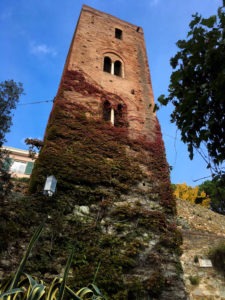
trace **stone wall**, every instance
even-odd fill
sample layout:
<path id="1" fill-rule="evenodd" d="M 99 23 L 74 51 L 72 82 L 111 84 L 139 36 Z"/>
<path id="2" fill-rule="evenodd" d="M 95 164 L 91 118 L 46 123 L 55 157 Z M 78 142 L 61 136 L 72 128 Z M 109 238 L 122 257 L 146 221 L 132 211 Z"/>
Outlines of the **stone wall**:
<path id="1" fill-rule="evenodd" d="M 225 241 L 225 217 L 214 212 L 199 205 L 195 205 L 183 200 L 177 200 L 178 219 L 178 223 L 183 235 L 183 247 L 182 245 L 183 254 L 181 260 L 184 271 L 184 277 L 186 288 L 191 300 L 212 300 L 216 299 L 225 300 L 224 275 L 220 273 L 213 267 L 202 267 L 199 263 L 199 259 L 208 259 L 209 251 L 215 247 L 220 243 Z"/>

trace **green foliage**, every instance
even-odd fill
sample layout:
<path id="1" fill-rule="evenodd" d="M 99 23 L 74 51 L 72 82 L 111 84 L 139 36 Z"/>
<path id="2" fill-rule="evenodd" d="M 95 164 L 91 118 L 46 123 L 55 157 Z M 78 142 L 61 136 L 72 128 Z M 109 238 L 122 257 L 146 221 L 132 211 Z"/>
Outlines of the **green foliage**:
<path id="1" fill-rule="evenodd" d="M 69 271 L 72 261 L 74 253 L 74 248 L 73 248 L 67 261 L 67 262 L 64 273 L 63 279 L 60 286 L 59 292 L 57 298 L 57 300 L 62 300 L 64 296 L 66 286 L 66 282 L 68 275 Z"/>
<path id="2" fill-rule="evenodd" d="M 9 130 L 12 123 L 12 110 L 15 109 L 20 96 L 23 92 L 23 88 L 21 83 L 17 83 L 12 80 L 8 80 L 0 83 L 0 147 L 3 147 L 2 146 L 5 141 L 5 134 L 10 131 Z"/>
<path id="3" fill-rule="evenodd" d="M 29 154 L 31 158 L 35 158 L 36 155 L 40 150 L 43 146 L 43 141 L 39 139 L 35 139 L 27 138 L 26 137 L 25 142 L 28 146 L 29 144 Z"/>
<path id="4" fill-rule="evenodd" d="M 120 139 L 126 139 L 124 129 L 113 127 L 109 124 L 105 122 L 99 122 L 95 120 L 87 118 L 83 111 L 85 109 L 70 102 L 65 105 L 63 101 L 55 108 L 54 117 L 49 124 L 46 134 L 46 140 L 34 167 L 33 173 L 31 179 L 30 191 L 34 192 L 38 189 L 42 189 L 45 179 L 48 174 L 54 174 L 58 181 L 58 191 L 71 191 L 76 194 L 77 189 L 77 185 L 81 185 L 89 191 L 93 187 L 100 185 L 113 186 L 121 190 L 125 190 L 128 184 L 134 183 L 141 176 L 141 172 L 137 164 L 126 155 L 126 147 L 117 141 Z"/>
<path id="5" fill-rule="evenodd" d="M 0 284 L 0 299 L 5 300 L 22 300 L 20 299 L 29 300 L 61 300 L 65 299 L 84 300 L 103 300 L 105 299 L 101 292 L 95 284 L 91 284 L 76 291 L 72 290 L 69 286 L 63 284 L 63 279 L 59 277 L 54 278 L 51 283 L 47 284 L 42 281 L 42 279 L 39 283 L 38 279 L 34 278 L 27 274 L 24 274 L 20 279 L 18 283 L 18 288 L 11 289 L 7 290 L 7 285 Z M 62 286 L 64 291 L 63 295 L 59 292 L 62 288 Z"/>
<path id="6" fill-rule="evenodd" d="M 204 182 L 199 186 L 199 190 L 202 191 L 204 191 L 210 199 L 210 205 L 212 209 L 213 210 L 219 213 L 224 214 L 225 214 L 225 178 L 224 176 L 220 176 L 218 177 L 214 177 L 213 180 L 209 181 L 209 180 Z"/>
<path id="7" fill-rule="evenodd" d="M 145 288 L 149 291 L 149 295 L 152 297 L 159 297 L 165 284 L 165 279 L 162 273 L 162 272 L 155 270 L 151 275 L 145 282 Z"/>
<path id="8" fill-rule="evenodd" d="M 33 248 L 31 259 L 27 260 L 24 271 L 47 282 L 59 273 L 65 265 L 70 250 L 73 246 L 76 250 L 73 257 L 70 270 L 66 285 L 76 291 L 92 282 L 98 285 L 108 298 L 114 300 L 128 299 L 128 295 L 148 295 L 151 291 L 147 291 L 144 281 L 132 275 L 141 263 L 142 264 L 142 253 L 148 253 L 149 241 L 154 240 L 159 241 L 144 260 L 149 270 L 154 270 L 163 277 L 163 266 L 165 258 L 162 253 L 167 253 L 166 257 L 172 253 L 178 253 L 181 242 L 181 237 L 175 226 L 168 224 L 164 213 L 148 209 L 139 202 L 128 205 L 114 205 L 109 201 L 99 199 L 95 205 L 90 205 L 90 214 L 82 217 L 74 213 L 78 200 L 70 195 L 57 195 L 50 199 L 43 195 L 27 196 L 12 198 L 5 207 L 9 215 L 5 212 L 1 214 L 0 225 L 5 233 L 1 239 L 4 247 L 9 243 L 10 247 L 16 250 L 10 254 L 14 257 L 14 261 L 21 257 L 23 249 L 19 246 L 27 242 L 25 237 L 29 236 L 40 220 L 46 219 L 46 225 L 39 239 L 37 246 Z M 153 287 L 155 280 L 150 274 L 148 286 L 152 285 L 152 293 L 159 289 Z M 12 272 L 12 265 L 10 265 L 5 272 Z M 129 282 L 123 280 L 127 273 L 129 277 Z M 6 224 L 3 229 L 2 223 L 6 218 Z M 163 283 L 166 279 L 161 278 Z M 147 231 L 149 236 L 145 236 Z"/>
<path id="9" fill-rule="evenodd" d="M 161 95 L 158 100 L 162 105 L 166 105 L 170 102 L 174 105 L 174 109 L 171 115 L 171 121 L 176 123 L 181 132 L 181 138 L 183 142 L 187 144 L 191 160 L 194 154 L 194 149 L 201 151 L 201 146 L 204 145 L 209 153 L 203 157 L 216 165 L 220 165 L 225 159 L 225 118 L 224 114 L 225 108 L 224 94 L 225 80 L 225 61 L 224 57 L 225 49 L 225 35 L 224 31 L 225 23 L 225 14 L 224 7 L 218 9 L 218 14 L 205 19 L 201 16 L 197 14 L 193 15 L 193 19 L 190 23 L 190 30 L 186 40 L 179 40 L 177 43 L 179 50 L 175 56 L 170 61 L 171 65 L 174 70 L 171 75 L 168 96 Z"/>
<path id="10" fill-rule="evenodd" d="M 46 176 L 50 174 L 54 174 L 58 181 L 57 186 L 58 193 L 68 193 L 77 199 L 78 204 L 88 204 L 97 202 L 102 199 L 106 199 L 110 201 L 115 200 L 122 193 L 127 193 L 131 187 L 147 177 L 139 166 L 143 164 L 147 166 L 150 175 L 147 180 L 160 184 L 159 193 L 159 198 L 163 206 L 170 212 L 175 212 L 175 203 L 170 190 L 169 171 L 165 156 L 165 151 L 159 124 L 155 122 L 155 127 L 152 133 L 155 138 L 151 142 L 142 136 L 132 141 L 128 136 L 128 132 L 126 122 L 126 113 L 123 114 L 122 127 L 111 126 L 109 123 L 99 118 L 99 110 L 97 117 L 92 109 L 82 104 L 75 103 L 67 99 L 69 92 L 74 90 L 89 97 L 96 97 L 101 105 L 102 99 L 110 99 L 122 102 L 118 95 L 107 93 L 89 84 L 81 73 L 77 71 L 67 71 L 64 75 L 62 88 L 55 101 L 54 109 L 51 114 L 45 136 L 44 144 L 36 161 L 31 178 L 30 185 L 30 193 L 42 191 Z M 108 195 L 101 191 L 108 187 Z"/>
<path id="11" fill-rule="evenodd" d="M 49 287 L 46 287 L 42 280 L 40 283 L 29 275 L 25 273 L 25 279 L 23 273 L 24 268 L 28 258 L 34 245 L 39 237 L 43 229 L 43 223 L 37 229 L 31 239 L 27 249 L 22 259 L 17 271 L 14 276 L 11 283 L 3 281 L 0 285 L 0 299 L 6 300 L 10 300 L 12 295 L 14 300 L 21 299 L 21 294 L 23 294 L 22 299 L 31 300 L 60 300 L 64 299 L 64 295 L 66 291 L 70 295 L 70 299 L 81 300 L 85 299 L 86 300 L 103 300 L 104 298 L 97 286 L 94 283 L 87 287 L 82 288 L 76 292 L 72 291 L 66 284 L 66 282 L 73 257 L 74 253 L 74 249 L 72 250 L 67 262 L 64 273 L 63 278 L 55 278 L 52 282 Z M 45 289 L 49 292 L 46 295 Z"/>
<path id="12" fill-rule="evenodd" d="M 8 155 L 7 151 L 3 150 L 2 147 L 5 141 L 6 141 L 5 136 L 9 131 L 12 124 L 12 110 L 16 108 L 16 105 L 19 100 L 20 95 L 23 93 L 23 88 L 21 83 L 17 83 L 12 80 L 8 80 L 0 83 L 0 197 L 4 197 L 10 190 L 12 186 L 10 181 L 10 177 L 9 170 L 10 164 Z"/>
<path id="13" fill-rule="evenodd" d="M 18 268 L 11 284 L 10 289 L 12 289 L 16 288 L 20 277 L 23 272 L 24 267 L 32 249 L 40 235 L 43 229 L 44 224 L 41 224 L 37 229 L 31 239 L 26 252 Z"/>
<path id="14" fill-rule="evenodd" d="M 212 248 L 211 249 L 208 255 L 211 260 L 214 267 L 220 272 L 224 275 L 225 275 L 225 243 L 223 242 L 220 243 Z"/>
<path id="15" fill-rule="evenodd" d="M 192 285 L 199 285 L 200 281 L 200 278 L 197 276 L 189 276 L 189 279 Z"/>
<path id="16" fill-rule="evenodd" d="M 141 135 L 135 139 L 130 139 L 126 125 L 126 114 L 122 114 L 121 127 L 114 126 L 98 117 L 102 110 L 95 111 L 84 103 L 78 104 L 71 101 L 70 92 L 74 90 L 84 96 L 99 99 L 99 105 L 104 101 L 106 92 L 96 88 L 92 85 L 88 84 L 78 71 L 67 71 L 63 79 L 62 88 L 57 96 L 45 136 L 44 144 L 36 161 L 30 183 L 30 189 L 31 195 L 6 203 L 5 211 L 3 215 L 7 216 L 6 210 L 13 212 L 7 220 L 5 228 L 9 222 L 19 224 L 19 228 L 15 227 L 13 233 L 9 232 L 10 243 L 14 245 L 13 238 L 17 235 L 26 236 L 28 228 L 33 228 L 41 219 L 46 219 L 47 226 L 41 237 L 42 247 L 38 249 L 34 248 L 32 252 L 32 260 L 28 260 L 26 266 L 26 272 L 39 277 L 40 273 L 47 277 L 57 275 L 66 263 L 66 259 L 69 249 L 76 248 L 71 264 L 70 272 L 76 276 L 68 276 L 66 285 L 70 286 L 72 290 L 81 289 L 85 286 L 90 289 L 89 283 L 94 279 L 97 284 L 109 299 L 116 300 L 144 298 L 161 292 L 162 288 L 169 289 L 175 282 L 168 280 L 164 287 L 165 280 L 163 270 L 168 253 L 177 253 L 181 240 L 174 227 L 168 224 L 167 213 L 171 221 L 175 212 L 175 203 L 170 186 L 168 165 L 165 158 L 165 152 L 159 125 L 157 121 L 152 124 L 152 140 Z M 51 198 L 45 197 L 42 193 L 43 186 L 45 179 L 48 174 L 54 174 L 58 181 L 58 192 Z M 142 267 L 144 262 L 148 270 L 154 269 L 155 273 L 147 272 L 144 279 L 136 275 Z M 122 101 L 118 96 L 108 93 L 107 97 Z M 128 203 L 129 195 L 138 200 L 133 203 Z M 83 214 L 79 209 L 83 206 L 89 212 Z M 152 240 L 157 244 L 149 250 L 149 244 Z M 162 242 L 160 238 L 160 234 L 164 234 Z M 96 277 L 96 269 L 101 264 Z M 157 258 L 157 269 L 155 265 L 156 260 L 151 257 Z M 166 235 L 172 235 L 170 240 Z M 0 218 L 0 225 L 4 222 Z"/>
<path id="17" fill-rule="evenodd" d="M 195 255 L 194 258 L 194 263 L 198 263 L 199 261 L 198 255 Z"/>
<path id="18" fill-rule="evenodd" d="M 38 300 L 42 299 L 44 294 L 45 294 L 45 287 L 43 283 L 39 283 L 30 276 L 31 275 L 26 274 L 27 277 L 29 281 L 29 287 L 27 291 L 27 299 L 32 300 Z"/>
<path id="19" fill-rule="evenodd" d="M 9 172 L 9 170 L 11 163 L 9 156 L 9 154 L 7 150 L 0 148 L 0 197 L 2 198 L 6 196 L 10 191 L 12 187 L 11 176 Z"/>

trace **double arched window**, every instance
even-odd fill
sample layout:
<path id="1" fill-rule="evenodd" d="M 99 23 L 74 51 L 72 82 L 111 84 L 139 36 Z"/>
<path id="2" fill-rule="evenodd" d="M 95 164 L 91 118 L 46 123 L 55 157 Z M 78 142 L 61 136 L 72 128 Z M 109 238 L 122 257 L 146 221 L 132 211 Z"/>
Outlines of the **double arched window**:
<path id="1" fill-rule="evenodd" d="M 111 103 L 107 100 L 106 99 L 103 103 L 103 120 L 111 122 L 112 125 L 116 127 L 123 127 L 124 125 L 124 106 L 125 105 L 121 104 L 116 105 L 118 106 L 112 107 Z"/>
<path id="2" fill-rule="evenodd" d="M 117 59 L 118 60 L 114 60 L 109 57 L 110 56 L 105 56 L 104 58 L 103 71 L 106 72 L 111 73 L 109 74 L 115 75 L 121 77 L 123 77 L 123 66 L 121 61 Z"/>

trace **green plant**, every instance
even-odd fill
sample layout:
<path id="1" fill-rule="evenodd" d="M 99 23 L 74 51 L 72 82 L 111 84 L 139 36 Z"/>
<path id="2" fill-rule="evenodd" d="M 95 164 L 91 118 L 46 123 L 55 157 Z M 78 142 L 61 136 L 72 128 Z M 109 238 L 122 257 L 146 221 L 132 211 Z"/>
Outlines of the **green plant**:
<path id="1" fill-rule="evenodd" d="M 77 291 L 76 293 L 72 292 L 72 290 L 67 287 L 66 288 L 67 290 L 73 298 L 73 299 L 82 300 L 103 300 L 105 299 L 98 288 L 95 284 L 91 284 L 86 287 L 84 287 Z"/>
<path id="2" fill-rule="evenodd" d="M 18 287 L 10 290 L 3 291 L 4 287 L 8 285 L 7 284 L 0 287 L 1 292 L 0 297 L 1 300 L 18 300 L 22 299 L 27 300 L 57 300 L 68 299 L 65 295 L 69 295 L 69 299 L 82 300 L 103 300 L 105 299 L 100 291 L 96 285 L 92 283 L 86 287 L 84 287 L 75 292 L 66 285 L 64 283 L 64 279 L 59 277 L 55 277 L 51 283 L 47 286 L 42 280 L 38 283 L 38 279 L 34 278 L 27 274 L 24 274 L 21 279 L 18 283 Z M 65 271 L 64 276 L 66 279 L 67 274 Z"/>
<path id="3" fill-rule="evenodd" d="M 179 50 L 175 56 L 171 58 L 170 63 L 174 70 L 170 76 L 169 92 L 168 96 L 161 95 L 158 100 L 161 104 L 166 105 L 170 102 L 174 105 L 174 109 L 171 115 L 171 121 L 176 123 L 177 127 L 181 132 L 181 140 L 187 144 L 190 157 L 192 160 L 195 148 L 208 164 L 207 168 L 210 168 L 219 175 L 223 172 L 221 165 L 225 159 L 225 153 L 224 149 L 225 145 L 224 124 L 224 99 L 222 90 L 225 82 L 224 73 L 224 35 L 225 17 L 224 2 L 223 6 L 219 8 L 217 14 L 205 19 L 197 13 L 193 17 L 189 25 L 189 29 L 186 40 L 179 40 L 177 43 Z M 205 154 L 203 149 L 203 145 L 205 149 Z"/>
<path id="4" fill-rule="evenodd" d="M 208 255 L 211 260 L 213 265 L 217 270 L 225 275 L 225 242 L 221 242 L 210 250 Z"/>
<path id="5" fill-rule="evenodd" d="M 10 191 L 12 187 L 11 180 L 11 176 L 9 170 L 11 162 L 10 160 L 8 151 L 2 148 L 3 144 L 7 141 L 5 137 L 10 130 L 12 123 L 12 118 L 13 114 L 12 112 L 16 107 L 19 100 L 20 95 L 23 94 L 23 88 L 21 83 L 17 83 L 12 80 L 8 80 L 0 83 L 0 197 L 2 198 L 7 195 Z"/>
<path id="6" fill-rule="evenodd" d="M 99 264 L 94 277 L 93 283 L 87 286 L 82 288 L 75 292 L 66 285 L 66 282 L 71 264 L 73 259 L 74 251 L 73 248 L 68 259 L 66 265 L 63 277 L 64 278 L 56 277 L 48 287 L 42 280 L 39 283 L 38 280 L 31 277 L 30 275 L 23 273 L 24 268 L 27 260 L 32 249 L 34 245 L 38 239 L 44 227 L 44 223 L 42 223 L 37 229 L 31 239 L 27 249 L 15 274 L 12 280 L 4 281 L 0 284 L 0 299 L 3 300 L 18 300 L 22 299 L 27 300 L 60 300 L 64 299 L 65 292 L 70 295 L 70 299 L 81 300 L 104 300 L 104 298 L 98 287 L 94 284 L 100 264 Z"/>
<path id="7" fill-rule="evenodd" d="M 69 257 L 67 261 L 66 267 L 64 273 L 63 279 L 60 286 L 59 290 L 59 294 L 58 295 L 57 300 L 59 300 L 63 299 L 64 294 L 66 285 L 66 280 L 68 276 L 70 266 L 71 266 L 72 261 L 74 253 L 74 248 L 73 248 Z"/>
<path id="8" fill-rule="evenodd" d="M 32 237 L 27 249 L 27 250 L 19 266 L 11 284 L 10 289 L 12 289 L 16 288 L 20 277 L 23 272 L 24 267 L 31 251 L 33 247 L 40 235 L 43 229 L 44 223 L 42 223 L 37 229 Z"/>
<path id="9" fill-rule="evenodd" d="M 198 263 L 199 259 L 197 255 L 195 255 L 194 258 L 194 263 Z"/>
<path id="10" fill-rule="evenodd" d="M 198 285 L 200 281 L 200 278 L 197 276 L 189 276 L 189 279 L 192 285 Z"/>

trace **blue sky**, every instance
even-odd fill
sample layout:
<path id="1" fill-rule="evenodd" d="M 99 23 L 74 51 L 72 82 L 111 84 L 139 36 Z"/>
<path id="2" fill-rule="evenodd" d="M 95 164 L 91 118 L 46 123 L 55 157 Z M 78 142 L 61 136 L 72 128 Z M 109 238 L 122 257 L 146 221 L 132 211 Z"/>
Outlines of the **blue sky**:
<path id="1" fill-rule="evenodd" d="M 85 4 L 142 27 L 144 31 L 155 101 L 161 93 L 167 93 L 171 69 L 169 62 L 170 58 L 177 52 L 176 42 L 180 39 L 184 39 L 187 33 L 191 15 L 197 12 L 206 17 L 216 13 L 218 7 L 222 4 L 222 0 L 121 0 L 88 0 L 84 2 L 80 0 L 0 0 L 0 38 L 1 44 L 0 67 L 0 81 L 12 79 L 23 83 L 26 94 L 21 97 L 20 103 L 14 112 L 13 125 L 10 132 L 7 136 L 7 141 L 6 145 L 23 149 L 27 149 L 23 139 L 30 137 L 42 139 L 52 105 L 49 101 L 53 99 L 56 93 L 69 47 L 82 5 Z M 173 168 L 171 175 L 171 182 L 176 183 L 185 182 L 190 185 L 195 185 L 201 183 L 201 181 L 196 182 L 192 181 L 209 175 L 205 164 L 199 156 L 195 157 L 193 161 L 189 160 L 187 148 L 181 141 L 175 125 L 170 123 L 171 106 L 161 109 L 157 114 L 161 125 L 168 161 Z M 35 102 L 43 103 L 29 104 Z"/>

